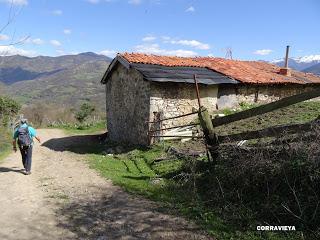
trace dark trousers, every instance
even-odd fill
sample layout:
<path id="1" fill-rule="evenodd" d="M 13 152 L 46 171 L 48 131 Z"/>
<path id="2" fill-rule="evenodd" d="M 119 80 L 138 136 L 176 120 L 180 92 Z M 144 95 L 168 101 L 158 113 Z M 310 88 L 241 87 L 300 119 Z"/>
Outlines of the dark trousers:
<path id="1" fill-rule="evenodd" d="M 31 171 L 32 155 L 32 145 L 26 148 L 19 147 L 22 158 L 22 162 L 24 167 L 26 171 Z"/>

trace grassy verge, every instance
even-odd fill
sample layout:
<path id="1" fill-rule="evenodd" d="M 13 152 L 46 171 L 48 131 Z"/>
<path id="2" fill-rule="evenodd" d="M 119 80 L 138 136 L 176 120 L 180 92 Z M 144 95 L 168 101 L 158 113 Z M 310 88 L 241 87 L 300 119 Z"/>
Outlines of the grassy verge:
<path id="1" fill-rule="evenodd" d="M 72 135 L 72 134 L 76 135 L 81 134 L 88 134 L 101 133 L 106 131 L 106 122 L 104 121 L 100 121 L 102 122 L 97 122 L 93 124 L 72 124 L 56 125 L 49 128 L 56 128 L 63 129 L 66 133 L 67 134 Z"/>
<path id="2" fill-rule="evenodd" d="M 217 130 L 220 135 L 225 134 L 229 134 L 247 131 L 248 129 L 252 130 L 256 130 L 265 128 L 277 125 L 287 124 L 302 123 L 313 120 L 320 116 L 320 101 L 309 101 L 300 103 L 284 108 L 279 109 L 275 111 L 250 118 L 243 120 L 238 121 L 224 126 L 218 127 Z M 241 107 L 241 111 L 242 110 L 248 109 L 257 105 L 242 105 L 246 107 Z M 226 115 L 234 113 L 229 109 L 225 110 Z"/>
<path id="3" fill-rule="evenodd" d="M 84 143 L 83 149 L 89 149 L 92 154 L 88 154 L 88 159 L 90 166 L 101 174 L 129 192 L 142 195 L 153 200 L 160 202 L 164 210 L 171 213 L 181 214 L 195 221 L 202 227 L 218 239 L 256 240 L 261 239 L 279 240 L 288 239 L 298 240 L 307 239 L 317 239 L 299 231 L 304 229 L 297 227 L 298 232 L 256 232 L 256 225 L 278 225 L 276 221 L 272 221 L 274 213 L 280 210 L 285 219 L 288 219 L 287 225 L 295 225 L 296 221 L 280 204 L 294 206 L 295 199 L 292 193 L 292 187 L 299 186 L 296 190 L 301 204 L 317 202 L 313 184 L 318 182 L 320 169 L 309 161 L 308 149 L 299 152 L 306 147 L 290 149 L 277 149 L 266 152 L 237 152 L 231 148 L 231 154 L 226 151 L 218 162 L 216 168 L 212 170 L 210 164 L 203 159 L 196 160 L 172 158 L 158 163 L 154 163 L 155 159 L 168 157 L 166 151 L 168 144 L 154 146 L 150 148 L 129 148 L 121 145 L 122 154 L 107 154 L 103 152 L 109 148 L 115 149 L 119 146 L 110 143 L 104 144 L 92 141 Z M 320 115 L 320 102 L 305 102 L 261 116 L 241 121 L 219 129 L 219 134 L 228 134 L 249 129 L 258 129 L 275 125 L 311 121 Z M 267 190 L 274 191 L 268 201 L 265 200 Z M 312 220 L 316 226 L 319 216 L 316 212 Z M 309 205 L 305 205 L 305 211 L 314 211 Z M 80 130 L 75 132 L 71 129 L 75 133 L 88 133 Z M 270 212 L 270 206 L 274 207 L 274 212 Z M 83 148 L 78 144 L 75 148 Z M 292 181 L 291 187 L 286 186 Z M 290 150 L 296 155 L 290 155 Z M 265 156 L 273 157 L 264 159 Z M 284 178 L 284 170 L 287 174 Z M 238 192 L 239 188 L 244 192 Z M 315 152 L 316 157 L 319 152 Z"/>
<path id="4" fill-rule="evenodd" d="M 0 162 L 7 156 L 8 156 L 11 150 L 12 144 L 11 146 L 12 138 L 9 132 L 5 128 L 1 127 L 0 128 L 0 137 L 1 135 L 0 142 Z"/>
<path id="5" fill-rule="evenodd" d="M 197 182 L 197 189 L 193 188 L 192 181 L 188 180 L 188 172 L 184 171 L 188 160 L 174 159 L 154 164 L 153 160 L 165 156 L 164 145 L 146 149 L 134 150 L 124 154 L 106 156 L 98 154 L 94 154 L 90 155 L 89 160 L 90 166 L 106 178 L 109 179 L 129 192 L 142 195 L 154 201 L 160 202 L 164 211 L 181 215 L 193 220 L 209 233 L 219 239 L 232 239 L 245 240 L 272 239 L 276 240 L 289 239 L 301 239 L 301 233 L 294 234 L 286 233 L 272 233 L 268 232 L 260 233 L 255 231 L 256 225 L 266 225 L 261 222 L 252 219 L 248 220 L 250 226 L 245 231 L 238 226 L 239 223 L 229 222 L 221 217 L 221 207 L 208 207 L 205 201 L 210 201 L 210 198 L 206 198 L 201 192 L 208 190 L 207 185 L 203 190 Z M 204 167 L 206 166 L 206 162 L 204 162 Z"/>

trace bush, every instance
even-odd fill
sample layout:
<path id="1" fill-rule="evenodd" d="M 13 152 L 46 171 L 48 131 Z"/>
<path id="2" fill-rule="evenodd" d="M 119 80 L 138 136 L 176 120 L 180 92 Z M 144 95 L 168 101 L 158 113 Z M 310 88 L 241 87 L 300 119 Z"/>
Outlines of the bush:
<path id="1" fill-rule="evenodd" d="M 10 149 L 12 146 L 11 144 L 12 140 L 12 136 L 9 132 L 8 129 L 0 126 L 0 157 L 0 161 L 9 153 Z"/>
<path id="2" fill-rule="evenodd" d="M 256 225 L 274 225 L 295 226 L 298 231 L 303 231 L 308 239 L 319 239 L 320 235 L 320 160 L 320 130 L 319 126 L 313 126 L 313 135 L 302 134 L 293 138 L 283 137 L 271 142 L 262 144 L 256 143 L 244 148 L 229 145 L 221 146 L 220 153 L 216 166 L 210 170 L 209 166 L 201 170 L 199 165 L 197 170 L 192 170 L 199 173 L 196 182 L 197 196 L 205 203 L 207 209 L 214 209 L 223 219 L 238 231 L 255 230 Z"/>
<path id="3" fill-rule="evenodd" d="M 85 103 L 83 103 L 80 107 L 80 108 L 77 113 L 76 111 L 75 118 L 81 123 L 83 123 L 95 110 L 95 108 L 91 103 L 87 102 Z"/>
<path id="4" fill-rule="evenodd" d="M 21 107 L 19 103 L 18 103 L 14 100 L 13 99 L 8 97 L 0 96 L 0 120 L 2 125 L 6 126 L 8 123 L 10 117 L 13 117 L 18 114 L 19 111 Z"/>
<path id="5" fill-rule="evenodd" d="M 0 96 L 0 148 L 0 161 L 7 154 L 11 146 L 12 137 L 8 130 L 7 125 L 9 123 L 10 119 L 11 118 L 15 117 L 18 113 L 20 109 L 20 105 L 15 101 L 12 98 Z"/>

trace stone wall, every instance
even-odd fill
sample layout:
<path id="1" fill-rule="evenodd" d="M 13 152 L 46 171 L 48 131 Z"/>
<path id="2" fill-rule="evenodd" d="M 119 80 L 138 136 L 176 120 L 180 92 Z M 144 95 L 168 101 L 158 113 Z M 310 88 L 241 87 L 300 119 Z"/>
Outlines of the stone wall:
<path id="1" fill-rule="evenodd" d="M 108 133 L 111 141 L 135 144 L 139 144 L 143 145 L 148 144 L 148 124 L 145 122 L 148 120 L 150 109 L 150 82 L 143 80 L 143 76 L 137 71 L 133 69 L 127 69 L 119 63 L 106 84 L 106 98 L 107 120 Z"/>
<path id="2" fill-rule="evenodd" d="M 252 103 L 256 103 L 261 104 L 276 101 L 282 98 L 290 96 L 304 92 L 311 91 L 315 89 L 320 87 L 320 86 L 309 86 L 294 84 L 288 84 L 286 85 L 271 85 L 267 86 L 261 85 L 243 85 L 239 86 L 225 85 L 226 86 L 220 85 L 219 90 L 218 104 L 217 102 L 218 109 L 238 107 L 240 102 Z"/>
<path id="3" fill-rule="evenodd" d="M 154 112 L 162 112 L 164 118 L 166 118 L 189 113 L 193 111 L 197 111 L 199 107 L 194 84 L 176 83 L 160 83 L 152 82 L 151 85 L 150 110 L 150 119 L 154 119 Z M 201 103 L 211 111 L 216 110 L 218 87 L 215 85 L 208 86 L 204 85 L 199 85 L 200 91 Z M 195 115 L 186 117 L 180 118 L 163 122 L 163 127 L 175 126 L 188 123 L 195 119 L 197 116 Z"/>

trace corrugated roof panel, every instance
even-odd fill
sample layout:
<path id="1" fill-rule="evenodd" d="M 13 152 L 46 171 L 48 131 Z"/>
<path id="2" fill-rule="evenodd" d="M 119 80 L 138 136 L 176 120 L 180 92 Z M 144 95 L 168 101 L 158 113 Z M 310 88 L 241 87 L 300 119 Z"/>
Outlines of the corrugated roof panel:
<path id="1" fill-rule="evenodd" d="M 171 82 L 190 83 L 194 83 L 193 75 L 197 75 L 197 79 L 200 84 L 212 85 L 225 83 L 228 84 L 236 84 L 239 82 L 232 79 L 222 74 L 206 68 L 192 67 L 171 67 L 148 64 L 144 64 L 134 63 L 130 65 L 140 72 L 146 79 L 150 81 L 163 82 Z"/>

